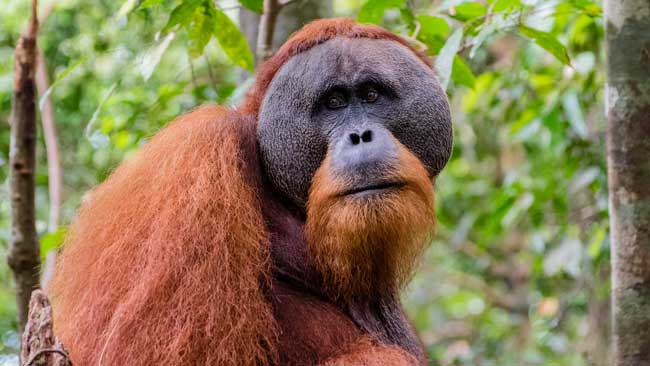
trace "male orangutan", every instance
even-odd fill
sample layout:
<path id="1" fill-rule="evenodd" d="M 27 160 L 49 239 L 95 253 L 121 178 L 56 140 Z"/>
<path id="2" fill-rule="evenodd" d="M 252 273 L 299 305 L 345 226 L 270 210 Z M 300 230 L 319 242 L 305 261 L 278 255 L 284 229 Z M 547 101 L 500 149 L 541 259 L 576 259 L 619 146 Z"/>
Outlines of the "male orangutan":
<path id="1" fill-rule="evenodd" d="M 398 295 L 434 230 L 433 181 L 448 160 L 452 143 L 449 104 L 426 57 L 410 47 L 407 41 L 376 26 L 360 25 L 349 19 L 327 19 L 306 25 L 260 67 L 255 85 L 240 108 L 202 107 L 178 119 L 160 132 L 87 197 L 70 229 L 50 293 L 54 301 L 55 328 L 77 366 L 286 365 L 425 365 L 425 353 L 403 311 Z"/>

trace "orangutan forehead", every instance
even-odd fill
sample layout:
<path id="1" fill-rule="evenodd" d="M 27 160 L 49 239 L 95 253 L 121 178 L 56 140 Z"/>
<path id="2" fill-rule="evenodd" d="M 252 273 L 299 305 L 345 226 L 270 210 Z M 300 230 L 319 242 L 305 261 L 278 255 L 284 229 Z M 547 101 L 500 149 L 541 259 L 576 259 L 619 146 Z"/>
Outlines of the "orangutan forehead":
<path id="1" fill-rule="evenodd" d="M 390 83 L 399 84 L 400 79 L 406 76 L 419 77 L 433 77 L 433 72 L 412 50 L 401 44 L 392 40 L 360 38 L 336 37 L 299 54 L 295 55 L 284 64 L 275 77 L 299 77 L 303 83 L 307 82 L 316 87 L 326 87 L 330 84 L 345 84 L 366 81 L 362 78 L 379 78 L 384 83 Z"/>

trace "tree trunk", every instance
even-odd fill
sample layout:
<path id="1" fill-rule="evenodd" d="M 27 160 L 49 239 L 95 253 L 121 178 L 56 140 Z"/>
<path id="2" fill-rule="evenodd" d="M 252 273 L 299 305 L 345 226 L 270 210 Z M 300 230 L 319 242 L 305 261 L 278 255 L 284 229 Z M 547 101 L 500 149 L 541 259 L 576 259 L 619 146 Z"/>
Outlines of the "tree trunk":
<path id="1" fill-rule="evenodd" d="M 615 366 L 650 366 L 650 0 L 605 0 L 607 67 L 607 95 L 608 129 L 607 134 L 612 260 L 613 331 Z"/>
<path id="2" fill-rule="evenodd" d="M 54 109 L 53 104 L 49 96 L 45 98 L 41 113 L 41 121 L 44 137 L 47 158 L 48 172 L 49 203 L 49 209 L 48 232 L 53 233 L 57 231 L 59 227 L 62 193 L 62 176 L 58 145 L 58 141 L 56 127 L 56 122 L 54 118 Z M 47 71 L 46 63 L 44 54 L 38 49 L 37 58 L 37 66 L 35 78 L 38 94 L 42 97 L 50 87 Z M 41 284 L 42 289 L 46 289 L 53 275 L 57 256 L 57 250 L 53 249 L 47 254 L 45 262 L 42 267 Z M 41 17 L 41 25 L 45 18 Z"/>
<path id="3" fill-rule="evenodd" d="M 36 0 L 32 1 L 32 16 L 27 31 L 21 36 L 15 49 L 14 94 L 13 93 L 11 120 L 10 171 L 11 223 L 11 236 L 8 257 L 8 263 L 14 274 L 16 293 L 19 331 L 21 332 L 27 320 L 31 291 L 39 287 L 40 250 L 35 225 L 35 205 L 34 200 L 35 176 L 36 112 L 35 98 L 36 94 L 35 77 L 37 48 L 36 41 L 38 26 L 36 11 Z"/>
<path id="4" fill-rule="evenodd" d="M 315 19 L 329 17 L 333 14 L 332 2 L 328 0 L 295 0 L 282 7 L 277 18 L 273 34 L 273 50 L 277 50 L 287 39 L 291 34 L 299 29 L 304 25 Z M 241 8 L 239 14 L 240 28 L 246 37 L 254 55 L 257 55 L 257 49 L 258 33 L 260 21 L 260 15 L 245 8 Z"/>

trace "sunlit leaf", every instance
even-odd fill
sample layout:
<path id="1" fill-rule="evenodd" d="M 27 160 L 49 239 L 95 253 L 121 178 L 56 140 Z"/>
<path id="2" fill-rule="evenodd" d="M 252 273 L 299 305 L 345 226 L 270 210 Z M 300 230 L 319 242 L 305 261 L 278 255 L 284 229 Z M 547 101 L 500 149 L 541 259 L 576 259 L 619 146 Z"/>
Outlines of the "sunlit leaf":
<path id="1" fill-rule="evenodd" d="M 460 46 L 463 36 L 463 32 L 462 28 L 459 28 L 454 31 L 440 51 L 435 60 L 435 64 L 443 89 L 447 88 L 451 74 L 453 65 L 453 61 Z"/>
<path id="2" fill-rule="evenodd" d="M 565 93 L 562 99 L 562 103 L 565 114 L 572 128 L 576 134 L 582 138 L 586 138 L 588 134 L 588 130 L 584 120 L 584 117 L 579 102 L 577 94 L 575 90 L 570 90 Z"/>
<path id="3" fill-rule="evenodd" d="M 497 0 L 495 1 L 491 1 L 492 11 L 495 12 L 500 12 L 513 9 L 513 8 L 521 6 L 521 0 Z"/>
<path id="4" fill-rule="evenodd" d="M 186 0 L 172 10 L 167 24 L 163 27 L 162 32 L 164 33 L 168 31 L 172 28 L 177 25 L 184 25 L 191 20 L 195 12 L 196 8 L 202 4 L 204 0 Z"/>
<path id="5" fill-rule="evenodd" d="M 607 237 L 607 230 L 603 227 L 598 227 L 595 232 L 591 241 L 588 246 L 587 253 L 592 258 L 596 258 L 600 253 L 604 243 Z"/>
<path id="6" fill-rule="evenodd" d="M 420 28 L 417 34 L 417 39 L 426 45 L 430 53 L 438 53 L 444 44 L 445 42 L 445 38 L 451 29 L 446 20 L 442 18 L 426 15 L 418 15 L 417 19 L 420 25 Z"/>
<path id="7" fill-rule="evenodd" d="M 234 23 L 226 14 L 213 6 L 209 8 L 214 20 L 214 26 L 213 33 L 224 51 L 231 61 L 236 65 L 250 71 L 254 71 L 254 65 L 253 56 L 245 37 Z M 211 4 L 213 2 L 207 1 Z"/>
<path id="8" fill-rule="evenodd" d="M 87 124 L 84 133 L 86 137 L 91 143 L 94 148 L 98 148 L 102 147 L 107 146 L 110 141 L 108 137 L 102 134 L 100 130 L 95 130 L 95 125 L 102 109 L 104 105 L 113 93 L 117 87 L 118 83 L 114 82 L 104 94 L 100 102 L 93 113 L 90 120 Z"/>
<path id="9" fill-rule="evenodd" d="M 453 18 L 463 21 L 465 21 L 477 18 L 486 14 L 486 10 L 485 6 L 479 3 L 475 2 L 468 2 L 457 5 L 451 9 L 450 14 Z"/>
<path id="10" fill-rule="evenodd" d="M 418 15 L 417 19 L 420 24 L 420 29 L 418 35 L 426 38 L 436 36 L 440 36 L 444 37 L 449 33 L 451 28 L 445 19 L 438 17 L 427 15 Z"/>
<path id="11" fill-rule="evenodd" d="M 568 2 L 574 7 L 582 11 L 586 14 L 590 16 L 595 17 L 602 15 L 602 8 L 590 0 L 572 0 Z"/>
<path id="12" fill-rule="evenodd" d="M 176 33 L 171 32 L 157 45 L 153 47 L 145 53 L 142 59 L 140 66 L 140 73 L 145 81 L 149 79 L 153 73 L 155 69 L 161 60 L 165 52 L 174 38 Z"/>
<path id="13" fill-rule="evenodd" d="M 415 24 L 416 18 L 412 11 L 409 7 L 402 7 L 400 10 L 401 18 L 402 20 L 412 32 L 415 27 Z"/>
<path id="14" fill-rule="evenodd" d="M 41 237 L 40 242 L 40 250 L 41 258 L 45 258 L 48 253 L 52 250 L 58 249 L 62 246 L 67 230 L 68 229 L 64 226 L 59 227 L 57 231 L 47 234 Z"/>
<path id="15" fill-rule="evenodd" d="M 490 22 L 482 24 L 480 31 L 472 41 L 472 48 L 469 53 L 469 58 L 474 58 L 478 50 L 488 38 L 498 31 L 502 30 L 510 24 L 502 14 L 495 14 L 490 20 Z"/>
<path id="16" fill-rule="evenodd" d="M 126 0 L 122 5 L 118 11 L 117 13 L 117 17 L 123 17 L 127 15 L 136 7 L 138 0 Z"/>
<path id="17" fill-rule="evenodd" d="M 212 37 L 215 26 L 215 17 L 212 15 L 211 4 L 204 3 L 204 5 L 197 8 L 191 22 L 185 27 L 188 33 L 189 39 L 188 51 L 192 59 L 196 58 L 202 55 L 205 47 Z"/>
<path id="18" fill-rule="evenodd" d="M 549 33 L 528 27 L 520 24 L 519 29 L 522 34 L 534 40 L 538 45 L 546 50 L 554 56 L 561 62 L 566 65 L 570 65 L 570 60 L 566 48 L 559 41 L 556 37 Z"/>
<path id="19" fill-rule="evenodd" d="M 471 69 L 463 59 L 458 56 L 454 56 L 452 71 L 451 77 L 454 82 L 459 85 L 463 85 L 473 89 L 476 79 Z"/>
<path id="20" fill-rule="evenodd" d="M 41 97 L 39 101 L 39 110 L 43 109 L 45 102 L 55 87 L 73 71 L 81 64 L 85 63 L 86 59 L 82 58 L 72 63 L 61 72 L 58 75 L 54 81 Z"/>
<path id="21" fill-rule="evenodd" d="M 155 7 L 160 5 L 164 3 L 165 0 L 144 0 L 138 7 L 138 9 L 143 9 Z"/>
<path id="22" fill-rule="evenodd" d="M 362 7 L 359 13 L 358 18 L 358 22 L 380 24 L 386 10 L 392 8 L 400 8 L 405 5 L 405 0 L 368 0 Z"/>
<path id="23" fill-rule="evenodd" d="M 245 7 L 257 13 L 263 13 L 263 0 L 239 0 L 239 3 L 243 5 Z"/>

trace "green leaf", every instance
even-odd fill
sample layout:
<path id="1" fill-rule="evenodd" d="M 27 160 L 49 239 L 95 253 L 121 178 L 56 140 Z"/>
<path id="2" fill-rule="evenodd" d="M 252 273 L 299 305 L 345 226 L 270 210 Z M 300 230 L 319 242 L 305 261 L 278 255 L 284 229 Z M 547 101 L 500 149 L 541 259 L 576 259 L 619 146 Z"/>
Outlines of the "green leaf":
<path id="1" fill-rule="evenodd" d="M 401 19 L 411 32 L 414 30 L 415 26 L 415 20 L 416 20 L 415 16 L 412 11 L 409 7 L 403 7 L 400 9 Z"/>
<path id="2" fill-rule="evenodd" d="M 117 16 L 119 18 L 123 17 L 129 14 L 137 5 L 138 0 L 126 0 L 122 5 L 118 11 Z"/>
<path id="3" fill-rule="evenodd" d="M 460 4 L 452 8 L 453 10 L 449 12 L 452 17 L 461 21 L 465 21 L 477 18 L 486 14 L 486 10 L 485 6 L 479 3 L 473 2 L 469 2 Z"/>
<path id="4" fill-rule="evenodd" d="M 364 23 L 372 23 L 377 24 L 381 23 L 384 13 L 387 9 L 394 8 L 400 8 L 404 6 L 406 0 L 368 0 L 362 7 L 359 13 L 358 17 L 358 21 Z"/>
<path id="5" fill-rule="evenodd" d="M 595 4 L 590 0 L 572 0 L 568 2 L 575 8 L 584 11 L 588 15 L 592 17 L 596 17 L 602 15 L 602 8 L 596 4 Z"/>
<path id="6" fill-rule="evenodd" d="M 459 85 L 463 85 L 472 88 L 474 87 L 476 80 L 474 75 L 471 69 L 463 59 L 456 55 L 454 58 L 451 77 L 454 82 Z"/>
<path id="7" fill-rule="evenodd" d="M 231 19 L 224 13 L 220 10 L 215 8 L 211 0 L 207 0 L 205 4 L 212 4 L 208 8 L 214 20 L 214 24 L 213 33 L 224 51 L 231 61 L 236 65 L 250 71 L 254 71 L 254 66 L 253 55 L 245 37 Z"/>
<path id="8" fill-rule="evenodd" d="M 145 9 L 155 7 L 160 5 L 166 0 L 144 0 L 138 7 L 138 9 Z"/>
<path id="9" fill-rule="evenodd" d="M 53 90 L 55 86 L 57 86 L 60 82 L 80 65 L 85 63 L 86 59 L 82 58 L 72 63 L 65 69 L 59 73 L 55 80 L 46 91 L 42 96 L 39 101 L 39 110 L 43 109 L 45 102 Z"/>
<path id="10" fill-rule="evenodd" d="M 114 82 L 104 94 L 100 102 L 93 113 L 90 120 L 86 126 L 84 132 L 85 136 L 91 143 L 91 144 L 95 149 L 107 146 L 110 141 L 107 136 L 102 134 L 100 130 L 95 130 L 95 126 L 100 114 L 103 107 L 118 86 L 118 82 Z"/>
<path id="11" fill-rule="evenodd" d="M 571 89 L 566 92 L 562 98 L 562 105 L 566 116 L 572 128 L 577 135 L 582 138 L 587 138 L 588 134 L 588 129 L 585 123 L 583 113 L 578 99 L 577 92 Z"/>
<path id="12" fill-rule="evenodd" d="M 40 250 L 41 258 L 44 259 L 48 253 L 52 250 L 59 249 L 62 245 L 65 237 L 66 231 L 66 227 L 62 226 L 56 231 L 52 233 L 49 233 L 40 238 Z"/>
<path id="13" fill-rule="evenodd" d="M 263 0 L 239 0 L 240 5 L 241 4 L 245 7 L 257 13 L 263 14 Z"/>
<path id="14" fill-rule="evenodd" d="M 449 34 L 451 29 L 449 25 L 445 19 L 438 17 L 427 15 L 418 15 L 417 19 L 420 24 L 420 30 L 418 35 L 424 37 L 429 37 L 440 36 L 444 37 Z"/>
<path id="15" fill-rule="evenodd" d="M 495 12 L 499 12 L 511 10 L 516 7 L 522 6 L 521 5 L 521 1 L 519 0 L 497 0 L 495 1 L 491 1 L 490 4 L 494 4 L 492 6 L 492 11 Z"/>
<path id="16" fill-rule="evenodd" d="M 445 38 L 451 29 L 446 20 L 442 18 L 426 15 L 419 15 L 417 19 L 420 25 L 420 29 L 417 35 L 418 40 L 426 44 L 430 52 L 435 53 L 439 52 L 444 44 Z"/>
<path id="17" fill-rule="evenodd" d="M 189 39 L 189 45 L 188 49 L 190 57 L 193 59 L 201 56 L 205 47 L 212 37 L 213 31 L 215 27 L 215 20 L 211 8 L 211 2 L 206 2 L 201 6 L 197 7 L 195 11 L 194 16 L 189 24 L 185 27 L 188 33 Z"/>
<path id="18" fill-rule="evenodd" d="M 452 70 L 454 58 L 460 46 L 463 36 L 463 32 L 462 28 L 457 28 L 447 40 L 445 44 L 440 51 L 435 61 L 435 64 L 440 80 L 441 85 L 445 91 L 448 85 Z"/>
<path id="19" fill-rule="evenodd" d="M 588 246 L 587 252 L 591 258 L 596 258 L 600 253 L 604 243 L 607 237 L 607 231 L 602 227 L 598 227 L 593 235 L 593 237 Z"/>
<path id="20" fill-rule="evenodd" d="M 469 58 L 473 58 L 480 47 L 486 39 L 499 30 L 500 24 L 494 20 L 482 25 L 481 29 L 477 36 L 473 40 L 473 44 L 469 54 Z"/>
<path id="21" fill-rule="evenodd" d="M 520 25 L 519 29 L 522 34 L 534 40 L 538 45 L 546 50 L 554 56 L 561 62 L 566 65 L 570 65 L 570 60 L 565 46 L 560 43 L 552 34 L 528 27 L 524 25 Z"/>
<path id="22" fill-rule="evenodd" d="M 148 50 L 143 56 L 140 66 L 140 72 L 144 80 L 147 81 L 153 73 L 171 42 L 175 38 L 175 33 L 170 33 L 157 45 Z"/>
<path id="23" fill-rule="evenodd" d="M 163 27 L 162 32 L 165 33 L 178 24 L 182 25 L 186 25 L 192 18 L 195 12 L 196 8 L 202 4 L 204 0 L 186 0 L 172 10 L 167 24 Z"/>

